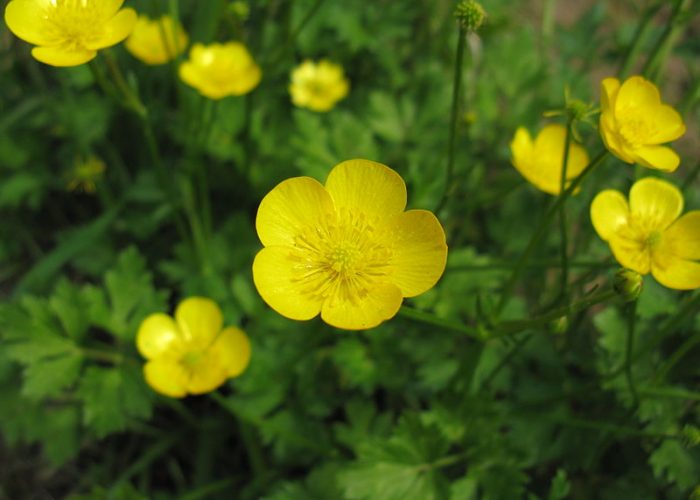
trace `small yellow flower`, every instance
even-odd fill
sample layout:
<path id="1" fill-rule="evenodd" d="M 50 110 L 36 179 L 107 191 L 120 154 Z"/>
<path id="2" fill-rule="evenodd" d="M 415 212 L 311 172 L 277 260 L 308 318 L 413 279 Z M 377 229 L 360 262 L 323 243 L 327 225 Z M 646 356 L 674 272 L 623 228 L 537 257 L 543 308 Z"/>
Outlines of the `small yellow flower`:
<path id="1" fill-rule="evenodd" d="M 96 183 L 101 179 L 106 168 L 105 164 L 102 160 L 92 154 L 86 160 L 80 159 L 78 160 L 69 174 L 69 178 L 67 186 L 68 190 L 73 191 L 82 191 L 86 193 L 94 193 L 96 190 Z"/>
<path id="2" fill-rule="evenodd" d="M 195 88 L 204 96 L 213 99 L 219 99 L 232 95 L 240 96 L 247 93 L 257 86 L 261 78 L 261 69 L 255 62 L 245 46 L 237 42 L 229 42 L 224 44 L 215 43 L 210 45 L 194 44 L 191 49 L 189 59 L 181 64 L 179 68 L 180 78 L 187 84 Z"/>
<path id="3" fill-rule="evenodd" d="M 680 217 L 684 202 L 681 192 L 674 185 L 659 179 L 648 177 L 635 182 L 630 191 L 628 203 L 623 194 L 615 190 L 606 190 L 598 194 L 593 200 L 590 211 L 594 227 L 600 237 L 608 242 L 615 257 L 622 266 L 643 275 L 650 272 L 658 282 L 669 288 L 685 290 L 700 287 L 700 229 L 700 210 L 692 211 Z"/>
<path id="4" fill-rule="evenodd" d="M 178 398 L 191 394 L 200 394 L 212 391 L 224 383 L 227 379 L 240 375 L 246 368 L 250 360 L 251 350 L 249 340 L 243 331 L 234 327 L 227 327 L 222 330 L 223 322 L 222 312 L 216 303 L 210 299 L 199 297 L 190 297 L 180 303 L 175 312 L 175 318 L 162 313 L 151 314 L 140 324 L 136 341 L 139 352 L 148 360 L 144 367 L 144 375 L 147 382 L 154 390 L 167 396 Z"/>
<path id="5" fill-rule="evenodd" d="M 146 16 L 139 16 L 133 31 L 126 41 L 125 46 L 130 53 L 146 64 L 153 65 L 164 64 L 174 59 L 185 50 L 188 42 L 188 37 L 182 26 L 169 16 L 165 15 L 156 20 L 152 20 Z"/>
<path id="6" fill-rule="evenodd" d="M 283 316 L 297 320 L 308 320 L 319 314 L 325 322 L 335 327 L 352 330 L 371 328 L 392 317 L 398 312 L 404 297 L 412 297 L 423 293 L 434 286 L 444 271 L 447 249 L 443 228 L 431 212 L 424 210 L 404 211 L 407 200 L 406 186 L 402 178 L 386 165 L 359 159 L 342 162 L 333 168 L 324 185 L 309 177 L 296 177 L 281 182 L 262 199 L 257 213 L 256 228 L 264 248 L 257 254 L 253 264 L 253 278 L 258 291 L 267 304 Z"/>
<path id="7" fill-rule="evenodd" d="M 671 148 L 660 145 L 680 138 L 685 132 L 686 128 L 680 115 L 670 106 L 661 103 L 659 92 L 654 84 L 640 76 L 632 76 L 621 85 L 617 78 L 606 78 L 601 83 L 601 103 L 600 132 L 607 149 L 624 162 L 630 163 L 638 163 L 643 166 L 668 172 L 674 171 L 680 163 L 679 157 Z"/>
<path id="8" fill-rule="evenodd" d="M 558 124 L 551 124 L 544 127 L 533 141 L 528 131 L 523 127 L 518 128 L 510 145 L 513 165 L 525 179 L 539 189 L 550 194 L 559 195 L 561 186 L 561 179 L 566 133 L 566 128 Z M 576 178 L 589 163 L 589 158 L 583 146 L 571 140 L 566 175 L 568 185 L 572 179 Z"/>
<path id="9" fill-rule="evenodd" d="M 307 60 L 293 70 L 289 89 L 294 105 L 320 112 L 326 112 L 333 108 L 337 102 L 345 97 L 349 90 L 349 82 L 344 76 L 343 68 L 326 60 L 322 60 L 317 63 Z"/>
<path id="10" fill-rule="evenodd" d="M 75 66 L 88 62 L 96 56 L 98 50 L 117 44 L 126 38 L 132 30 L 137 18 L 135 11 L 129 8 L 120 9 L 124 0 L 11 0 L 5 10 L 5 21 L 9 29 L 18 37 L 36 46 L 32 51 L 32 56 L 41 62 L 54 66 Z"/>

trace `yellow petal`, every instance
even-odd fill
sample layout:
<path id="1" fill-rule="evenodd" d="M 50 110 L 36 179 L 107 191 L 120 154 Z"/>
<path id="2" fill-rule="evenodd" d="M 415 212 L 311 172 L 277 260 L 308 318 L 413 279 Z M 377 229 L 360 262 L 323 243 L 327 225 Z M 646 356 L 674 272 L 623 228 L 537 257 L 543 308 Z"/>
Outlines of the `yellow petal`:
<path id="1" fill-rule="evenodd" d="M 262 72 L 259 66 L 252 62 L 249 67 L 244 71 L 237 73 L 235 77 L 230 80 L 228 90 L 227 89 L 228 94 L 238 96 L 246 94 L 258 85 L 262 77 Z"/>
<path id="2" fill-rule="evenodd" d="M 392 282 L 398 286 L 404 297 L 411 297 L 421 294 L 434 286 L 441 276 L 444 270 L 447 256 L 447 248 L 444 231 L 440 223 L 433 213 L 425 210 L 411 210 L 393 217 L 387 221 L 387 246 L 394 249 L 391 264 L 394 270 L 391 278 Z"/>
<path id="3" fill-rule="evenodd" d="M 338 210 L 347 209 L 368 215 L 383 218 L 403 212 L 406 206 L 407 198 L 406 186 L 400 175 L 390 168 L 382 164 L 364 159 L 356 159 L 342 162 L 334 167 L 327 178 L 325 185 L 333 200 Z"/>
<path id="4" fill-rule="evenodd" d="M 687 260 L 676 257 L 667 256 L 663 259 L 655 259 L 652 268 L 652 273 L 655 279 L 663 285 L 669 288 L 681 290 L 688 290 L 700 288 L 700 263 Z"/>
<path id="5" fill-rule="evenodd" d="M 663 231 L 677 219 L 683 208 L 683 198 L 680 190 L 668 182 L 652 177 L 648 177 L 635 182 L 631 189 L 629 197 L 630 211 L 633 217 L 638 221 L 648 230 L 654 230 Z"/>
<path id="6" fill-rule="evenodd" d="M 653 143 L 658 144 L 669 142 L 679 138 L 685 133 L 686 129 L 685 125 L 679 113 L 673 107 L 666 105 L 661 105 L 654 109 L 652 122 L 656 131 L 652 136 Z"/>
<path id="7" fill-rule="evenodd" d="M 256 256 L 253 265 L 253 278 L 257 289 L 264 301 L 272 308 L 280 314 L 288 318 L 298 320 L 308 320 L 319 314 L 323 299 L 317 293 L 323 285 L 321 278 L 318 274 L 306 270 L 304 263 L 293 257 L 291 249 L 285 247 L 274 246 L 261 249 Z"/>
<path id="8" fill-rule="evenodd" d="M 153 359 L 163 357 L 173 358 L 179 356 L 183 349 L 183 343 L 180 331 L 178 326 L 173 318 L 163 313 L 156 313 L 148 316 L 140 325 L 137 333 L 136 342 L 139 351 L 146 359 Z"/>
<path id="9" fill-rule="evenodd" d="M 188 393 L 193 394 L 203 394 L 212 391 L 222 385 L 227 380 L 227 374 L 216 352 L 209 350 L 203 353 L 198 363 L 191 367 L 188 381 L 186 387 Z"/>
<path id="10" fill-rule="evenodd" d="M 513 165 L 514 165 L 516 169 L 520 170 L 520 165 L 530 163 L 534 145 L 528 130 L 523 127 L 519 127 L 516 132 L 510 144 Z"/>
<path id="11" fill-rule="evenodd" d="M 259 206 L 256 219 L 256 228 L 259 237 L 264 246 L 277 245 L 294 245 L 296 240 L 305 229 L 318 226 L 321 221 L 333 216 L 335 212 L 332 199 L 324 187 L 317 181 L 309 177 L 297 177 L 283 181 L 274 188 L 264 197 Z"/>
<path id="12" fill-rule="evenodd" d="M 642 242 L 637 240 L 622 238 L 623 237 L 612 236 L 609 240 L 610 247 L 616 259 L 621 266 L 635 271 L 640 274 L 648 274 L 651 268 L 650 254 Z"/>
<path id="13" fill-rule="evenodd" d="M 635 159 L 624 145 L 619 136 L 617 128 L 617 124 L 612 111 L 608 111 L 601 114 L 599 125 L 599 130 L 604 143 L 607 149 L 617 157 L 627 163 L 634 163 Z"/>
<path id="14" fill-rule="evenodd" d="M 176 362 L 164 360 L 153 360 L 148 362 L 144 366 L 144 377 L 149 386 L 158 392 L 169 397 L 178 398 L 184 397 L 187 393 L 188 375 L 182 366 Z"/>
<path id="15" fill-rule="evenodd" d="M 660 170 L 666 172 L 672 172 L 676 170 L 680 163 L 680 158 L 671 148 L 664 146 L 647 145 L 635 149 L 633 154 L 636 162 L 646 167 Z"/>
<path id="16" fill-rule="evenodd" d="M 34 45 L 55 45 L 60 41 L 55 35 L 56 31 L 51 29 L 51 25 L 44 15 L 47 8 L 51 8 L 51 0 L 11 0 L 6 7 L 4 17 L 7 27 L 18 37 Z"/>
<path id="17" fill-rule="evenodd" d="M 610 110 L 614 110 L 615 103 L 620 86 L 620 81 L 616 78 L 605 78 L 601 83 L 601 111 L 604 113 Z"/>
<path id="18" fill-rule="evenodd" d="M 589 157 L 584 147 L 572 140 L 570 144 L 569 154 L 567 166 L 567 180 L 571 180 L 577 177 L 585 168 L 589 163 Z M 567 182 L 568 187 L 569 182 Z"/>
<path id="19" fill-rule="evenodd" d="M 130 8 L 125 8 L 119 12 L 102 26 L 100 36 L 86 44 L 86 48 L 94 50 L 100 49 L 112 46 L 126 39 L 134 28 L 137 18 L 136 12 Z"/>
<path id="20" fill-rule="evenodd" d="M 615 114 L 619 117 L 621 113 L 625 113 L 629 110 L 637 108 L 642 112 L 649 111 L 660 105 L 660 96 L 657 87 L 651 82 L 640 76 L 632 76 L 625 81 L 619 89 L 615 104 Z"/>
<path id="21" fill-rule="evenodd" d="M 70 49 L 60 46 L 52 46 L 50 47 L 36 47 L 32 49 L 31 54 L 37 60 L 46 64 L 58 67 L 64 67 L 75 66 L 86 63 L 94 58 L 98 53 L 94 50 L 89 50 L 76 48 Z"/>
<path id="22" fill-rule="evenodd" d="M 695 260 L 700 259 L 700 211 L 692 211 L 683 215 L 670 226 L 663 234 L 663 241 L 665 245 L 667 244 L 673 254 L 683 259 Z"/>
<path id="23" fill-rule="evenodd" d="M 339 297 L 329 298 L 323 305 L 321 316 L 324 321 L 334 327 L 350 330 L 357 330 L 373 328 L 382 322 L 396 315 L 402 303 L 402 293 L 396 285 L 390 284 L 375 284 L 364 297 L 352 297 L 352 301 Z"/>
<path id="24" fill-rule="evenodd" d="M 175 313 L 175 318 L 180 329 L 182 337 L 188 344 L 194 348 L 205 348 L 209 346 L 217 335 L 221 331 L 223 324 L 223 318 L 222 313 L 219 307 L 213 300 L 202 297 L 191 297 L 182 301 L 178 306 Z"/>
<path id="25" fill-rule="evenodd" d="M 102 14 L 105 19 L 108 19 L 114 16 L 119 10 L 123 4 L 125 0 L 99 0 L 98 4 L 102 11 Z"/>
<path id="26" fill-rule="evenodd" d="M 222 367 L 226 372 L 227 377 L 235 377 L 241 374 L 247 367 L 249 363 L 251 355 L 251 347 L 250 342 L 246 334 L 241 330 L 234 327 L 228 327 L 222 331 L 210 349 L 211 351 L 215 352 Z"/>
<path id="27" fill-rule="evenodd" d="M 591 204 L 590 210 L 591 220 L 596 231 L 601 238 L 606 241 L 616 234 L 619 228 L 628 223 L 629 208 L 626 198 L 619 192 L 615 190 L 604 190 L 596 196 Z"/>

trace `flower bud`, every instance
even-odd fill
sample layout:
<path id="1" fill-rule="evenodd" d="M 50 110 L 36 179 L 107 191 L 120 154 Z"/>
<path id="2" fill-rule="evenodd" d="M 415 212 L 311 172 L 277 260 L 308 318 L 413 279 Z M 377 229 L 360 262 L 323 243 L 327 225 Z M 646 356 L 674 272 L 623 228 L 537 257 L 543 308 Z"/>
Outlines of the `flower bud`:
<path id="1" fill-rule="evenodd" d="M 562 316 L 558 318 L 553 320 L 548 323 L 548 328 L 551 333 L 560 335 L 565 333 L 569 327 L 569 321 L 567 316 Z"/>
<path id="2" fill-rule="evenodd" d="M 616 272 L 613 282 L 613 288 L 625 302 L 630 302 L 636 300 L 639 296 L 642 290 L 643 280 L 642 276 L 638 273 L 632 270 L 622 268 Z"/>
<path id="3" fill-rule="evenodd" d="M 473 0 L 463 0 L 458 5 L 455 12 L 455 16 L 464 30 L 468 32 L 476 32 L 482 25 L 485 21 L 487 16 L 483 7 L 477 2 Z"/>

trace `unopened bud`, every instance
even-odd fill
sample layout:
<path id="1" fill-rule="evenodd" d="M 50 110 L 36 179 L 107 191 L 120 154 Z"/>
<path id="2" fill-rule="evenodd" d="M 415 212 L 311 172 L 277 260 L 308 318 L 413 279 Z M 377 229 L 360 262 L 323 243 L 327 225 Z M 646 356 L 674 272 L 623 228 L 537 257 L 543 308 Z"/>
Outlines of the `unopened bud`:
<path id="1" fill-rule="evenodd" d="M 625 302 L 630 302 L 636 300 L 639 296 L 642 289 L 643 279 L 641 275 L 634 271 L 622 268 L 616 272 L 613 282 L 613 288 Z"/>
<path id="2" fill-rule="evenodd" d="M 555 334 L 564 334 L 568 330 L 569 326 L 569 321 L 567 316 L 562 316 L 551 321 L 550 321 L 548 325 L 549 331 Z"/>
<path id="3" fill-rule="evenodd" d="M 482 25 L 485 21 L 487 16 L 483 7 L 477 2 L 473 0 L 463 0 L 458 5 L 455 12 L 455 16 L 458 20 L 464 30 L 468 32 L 476 32 Z"/>

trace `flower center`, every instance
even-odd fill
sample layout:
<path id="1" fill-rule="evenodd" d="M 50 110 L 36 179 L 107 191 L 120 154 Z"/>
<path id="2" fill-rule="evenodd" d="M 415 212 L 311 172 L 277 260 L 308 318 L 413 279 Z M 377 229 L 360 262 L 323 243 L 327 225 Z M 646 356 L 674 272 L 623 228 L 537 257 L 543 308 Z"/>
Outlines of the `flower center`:
<path id="1" fill-rule="evenodd" d="M 191 351 L 184 354 L 180 360 L 184 367 L 189 370 L 193 370 L 202 360 L 205 354 L 201 351 Z"/>
<path id="2" fill-rule="evenodd" d="M 49 24 L 49 36 L 56 39 L 58 43 L 73 49 L 85 49 L 90 42 L 98 37 L 104 22 L 103 9 L 100 1 L 86 0 L 51 0 L 47 7 L 44 15 Z"/>
<path id="3" fill-rule="evenodd" d="M 649 138 L 654 134 L 653 124 L 641 117 L 633 117 L 622 122 L 619 129 L 620 134 L 622 138 L 627 144 L 629 146 L 635 146 L 647 144 Z"/>
<path id="4" fill-rule="evenodd" d="M 341 211 L 336 217 L 316 227 L 311 227 L 295 238 L 295 247 L 290 256 L 298 264 L 294 267 L 298 271 L 296 280 L 302 287 L 302 292 L 318 299 L 333 297 L 345 300 L 355 301 L 367 295 L 369 289 L 376 283 L 383 282 L 390 273 L 392 252 L 381 240 L 377 232 L 377 223 L 364 214 L 351 211 Z"/>

